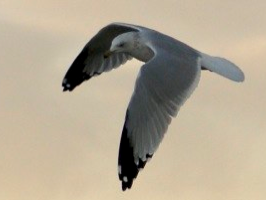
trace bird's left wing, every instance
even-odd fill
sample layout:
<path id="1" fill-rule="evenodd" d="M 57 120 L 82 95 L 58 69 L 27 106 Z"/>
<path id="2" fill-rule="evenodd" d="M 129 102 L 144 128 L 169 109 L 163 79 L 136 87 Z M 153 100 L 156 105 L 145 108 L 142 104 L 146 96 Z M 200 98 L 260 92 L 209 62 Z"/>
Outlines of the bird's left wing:
<path id="1" fill-rule="evenodd" d="M 175 116 L 181 106 L 194 90 L 198 83 L 200 75 L 200 67 L 199 58 L 196 56 L 191 58 L 185 55 L 180 55 L 176 57 L 163 52 L 159 52 L 150 61 L 143 65 L 139 73 L 136 83 L 135 88 L 128 107 L 120 144 L 118 163 L 118 169 L 119 177 L 122 182 L 122 189 L 125 190 L 131 188 L 133 181 L 137 176 L 139 169 L 144 167 L 148 159 L 152 157 L 153 154 L 159 145 L 171 121 L 171 117 Z"/>
<path id="2" fill-rule="evenodd" d="M 124 63 L 128 60 L 133 58 L 127 54 L 123 53 L 115 53 L 108 57 L 109 58 L 104 58 L 104 54 L 110 47 L 113 39 L 117 36 L 123 33 L 127 32 L 136 31 L 140 31 L 141 27 L 136 26 L 127 24 L 117 23 L 113 23 L 101 29 L 86 45 L 74 61 L 67 72 L 63 80 L 62 86 L 64 91 L 72 91 L 73 89 L 84 81 L 90 79 L 92 76 L 101 74 L 103 72 L 110 71 L 110 70 L 119 66 Z"/>

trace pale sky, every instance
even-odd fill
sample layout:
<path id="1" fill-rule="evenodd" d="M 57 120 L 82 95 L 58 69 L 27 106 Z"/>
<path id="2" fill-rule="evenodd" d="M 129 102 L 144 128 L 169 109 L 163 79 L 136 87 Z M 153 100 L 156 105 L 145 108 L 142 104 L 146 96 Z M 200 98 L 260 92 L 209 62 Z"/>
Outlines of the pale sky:
<path id="1" fill-rule="evenodd" d="M 40 200 L 135 199 L 230 200 L 264 200 L 266 196 L 266 102 L 266 25 L 266 0 L 248 1 L 211 0 L 197 1 L 145 1 L 141 0 L 129 1 L 108 1 L 62 0 L 58 1 L 2 0 L 0 4 L 0 59 L 1 71 L 0 78 L 1 104 L 0 121 L 0 200 Z M 162 143 L 152 159 L 139 174 L 130 191 L 122 192 L 117 173 L 117 162 L 119 143 L 127 105 L 131 96 L 138 70 L 142 63 L 135 61 L 129 62 L 118 69 L 89 80 L 70 93 L 62 93 L 61 82 L 68 68 L 85 44 L 100 28 L 114 21 L 136 24 L 152 28 L 182 41 L 199 50 L 209 54 L 224 57 L 235 63 L 244 71 L 246 78 L 244 83 L 235 83 L 209 72 L 203 72 L 199 86 L 172 122 Z"/>

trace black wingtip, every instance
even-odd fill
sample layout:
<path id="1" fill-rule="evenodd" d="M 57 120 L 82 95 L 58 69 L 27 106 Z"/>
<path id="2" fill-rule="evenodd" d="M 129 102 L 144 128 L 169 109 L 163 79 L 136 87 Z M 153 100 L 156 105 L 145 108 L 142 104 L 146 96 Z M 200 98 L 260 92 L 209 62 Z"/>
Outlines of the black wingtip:
<path id="1" fill-rule="evenodd" d="M 71 87 L 71 86 L 68 82 L 67 84 L 67 80 L 65 78 L 62 84 L 63 90 L 63 92 L 69 91 L 70 92 L 76 87 Z"/>
<path id="2" fill-rule="evenodd" d="M 69 88 L 64 87 L 63 90 L 63 92 L 70 91 L 72 90 L 67 89 Z"/>
<path id="3" fill-rule="evenodd" d="M 129 181 L 131 182 L 126 182 L 122 181 L 122 190 L 125 191 L 128 189 L 131 189 L 133 182 L 133 180 Z"/>
<path id="4" fill-rule="evenodd" d="M 125 122 L 123 129 L 121 138 L 119 151 L 118 166 L 118 171 L 119 179 L 121 180 L 122 184 L 122 190 L 125 191 L 131 188 L 133 184 L 134 178 L 135 180 L 139 172 L 139 170 L 145 167 L 146 163 L 152 156 L 152 155 L 147 154 L 146 156 L 147 160 L 143 161 L 139 158 L 138 163 L 137 165 L 135 162 L 134 153 L 133 148 L 128 137 L 129 134 L 126 125 L 128 118 L 128 113 L 127 111 Z"/>
<path id="5" fill-rule="evenodd" d="M 128 134 L 129 134 L 126 125 L 128 118 L 128 112 L 127 112 L 125 121 L 122 133 L 119 150 L 118 165 L 118 171 L 119 179 L 121 180 L 122 184 L 122 190 L 125 191 L 126 189 L 130 189 L 133 183 L 133 179 L 135 179 L 139 171 L 137 166 L 134 161 L 133 150 L 133 148 L 129 141 Z"/>
<path id="6" fill-rule="evenodd" d="M 82 83 L 83 81 L 88 80 L 91 76 L 87 74 L 84 71 L 85 66 L 86 68 L 86 62 L 88 58 L 88 55 L 89 49 L 85 46 L 73 62 L 69 69 L 68 70 L 64 78 L 62 85 L 64 89 L 62 90 L 65 91 L 71 91 L 76 87 Z"/>

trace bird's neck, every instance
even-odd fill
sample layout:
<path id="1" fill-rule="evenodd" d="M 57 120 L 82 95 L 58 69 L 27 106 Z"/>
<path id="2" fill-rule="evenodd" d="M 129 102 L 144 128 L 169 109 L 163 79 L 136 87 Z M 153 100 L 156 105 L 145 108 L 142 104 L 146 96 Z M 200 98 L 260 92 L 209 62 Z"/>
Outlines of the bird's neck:
<path id="1" fill-rule="evenodd" d="M 140 61 L 145 62 L 149 61 L 154 55 L 154 53 L 148 46 L 144 44 L 138 43 L 138 45 L 137 43 L 135 47 L 130 53 L 130 55 Z"/>

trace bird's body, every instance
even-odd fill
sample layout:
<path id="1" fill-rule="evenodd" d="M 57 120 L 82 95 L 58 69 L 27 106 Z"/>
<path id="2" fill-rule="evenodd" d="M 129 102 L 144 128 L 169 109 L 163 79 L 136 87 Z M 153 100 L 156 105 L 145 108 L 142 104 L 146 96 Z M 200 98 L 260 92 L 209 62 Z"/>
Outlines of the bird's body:
<path id="1" fill-rule="evenodd" d="M 231 80 L 240 82 L 244 80 L 244 74 L 237 66 L 225 59 L 211 56 L 200 52 L 177 40 L 156 31 L 146 28 L 133 25 L 118 23 L 113 23 L 100 30 L 87 44 L 73 63 L 66 75 L 63 81 L 64 92 L 67 90 L 72 91 L 75 87 L 93 76 L 120 66 L 133 57 L 145 63 L 140 70 L 136 83 L 134 91 L 128 106 L 124 127 L 122 132 L 118 162 L 118 169 L 119 177 L 122 182 L 122 189 L 131 188 L 133 181 L 137 176 L 139 169 L 144 167 L 148 159 L 152 157 L 167 130 L 172 118 L 176 115 L 179 109 L 195 89 L 199 81 L 201 69 L 206 69 L 210 71 L 215 72 Z"/>

